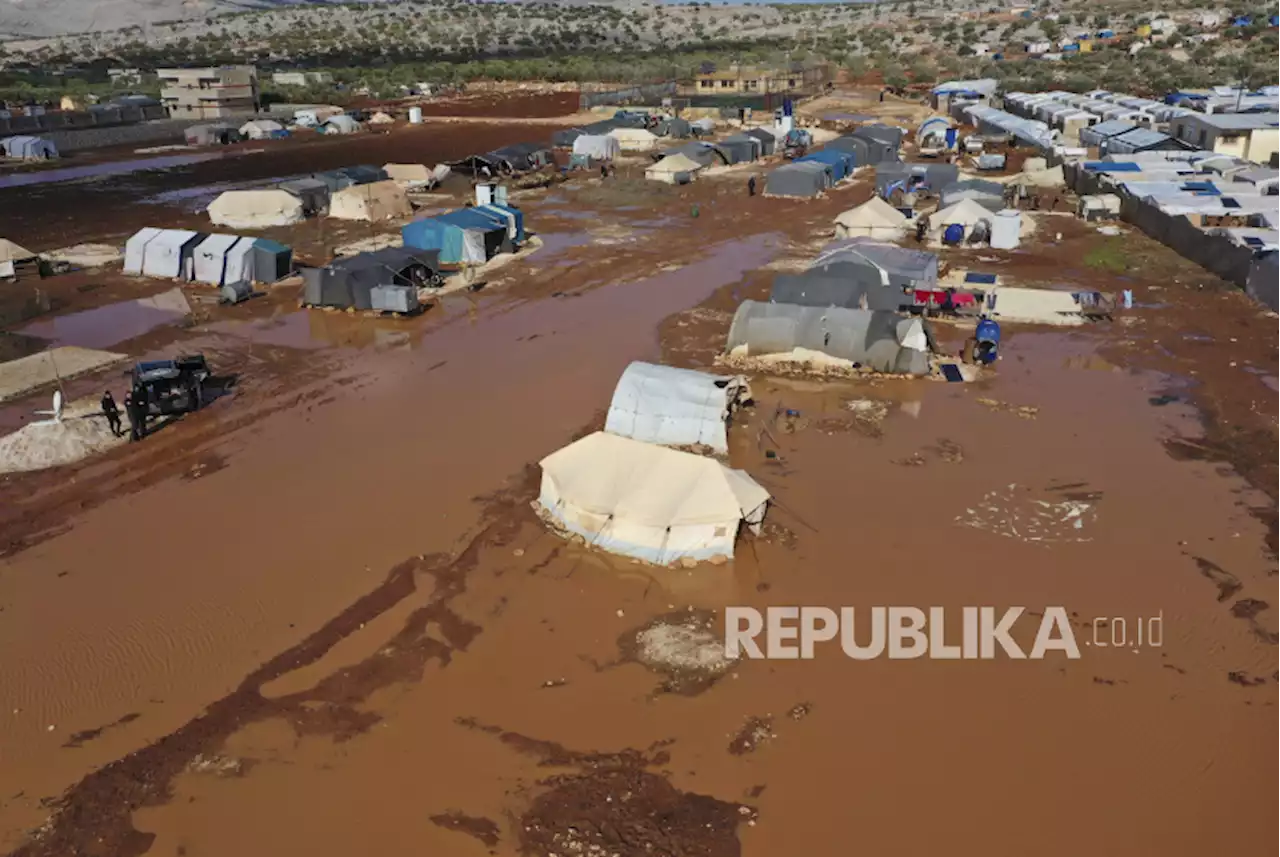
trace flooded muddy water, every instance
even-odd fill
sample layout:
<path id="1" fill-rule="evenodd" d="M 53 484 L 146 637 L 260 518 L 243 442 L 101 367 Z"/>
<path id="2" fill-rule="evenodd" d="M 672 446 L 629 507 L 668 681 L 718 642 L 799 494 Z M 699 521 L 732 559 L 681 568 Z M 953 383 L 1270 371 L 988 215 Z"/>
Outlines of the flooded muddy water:
<path id="1" fill-rule="evenodd" d="M 74 181 L 99 179 L 150 170 L 164 170 L 253 153 L 259 150 L 245 149 L 235 149 L 230 151 L 167 156 L 106 162 L 31 173 L 0 176 L 0 189 L 14 188 Z"/>
<path id="2" fill-rule="evenodd" d="M 89 348 L 105 349 L 148 332 L 160 326 L 178 323 L 186 317 L 186 313 L 153 306 L 141 301 L 125 301 L 35 322 L 21 329 L 21 334 L 46 340 L 52 345 L 68 345 Z"/>

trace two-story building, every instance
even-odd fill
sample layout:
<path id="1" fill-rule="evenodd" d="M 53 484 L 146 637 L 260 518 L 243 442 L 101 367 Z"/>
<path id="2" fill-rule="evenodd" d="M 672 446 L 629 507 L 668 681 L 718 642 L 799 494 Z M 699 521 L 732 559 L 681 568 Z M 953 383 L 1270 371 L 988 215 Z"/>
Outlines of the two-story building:
<path id="1" fill-rule="evenodd" d="M 157 71 L 161 88 L 161 101 L 172 118 L 191 119 L 215 119 L 256 113 L 259 107 L 259 96 L 257 72 L 253 66 L 238 65 L 217 67 L 161 69 Z"/>
<path id="2" fill-rule="evenodd" d="M 724 68 L 696 74 L 694 86 L 697 94 L 753 95 L 807 91 L 816 91 L 831 80 L 830 66 L 825 63 L 813 62 L 809 63 L 795 63 L 784 69 L 734 64 Z"/>

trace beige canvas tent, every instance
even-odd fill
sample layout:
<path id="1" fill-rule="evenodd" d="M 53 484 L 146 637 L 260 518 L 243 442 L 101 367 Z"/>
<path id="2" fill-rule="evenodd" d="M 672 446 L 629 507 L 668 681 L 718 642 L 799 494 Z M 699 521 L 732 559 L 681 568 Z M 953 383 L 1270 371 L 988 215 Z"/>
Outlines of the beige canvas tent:
<path id="1" fill-rule="evenodd" d="M 837 238 L 868 237 L 890 241 L 894 241 L 902 237 L 906 229 L 907 217 L 902 213 L 880 197 L 874 196 L 862 204 L 838 215 L 835 220 L 835 234 Z"/>
<path id="2" fill-rule="evenodd" d="M 425 187 L 434 184 L 435 178 L 432 170 L 422 164 L 405 164 L 389 163 L 383 165 L 383 170 L 391 181 L 404 188 L 419 187 Z"/>
<path id="3" fill-rule="evenodd" d="M 0 237 L 0 278 L 11 278 L 16 276 L 16 266 L 35 259 L 38 255 L 6 239 Z"/>
<path id="4" fill-rule="evenodd" d="M 985 221 L 989 228 L 994 216 L 992 212 L 975 201 L 965 198 L 954 204 L 929 215 L 930 238 L 941 241 L 947 226 L 955 224 L 962 226 L 966 239 L 977 225 Z"/>
<path id="5" fill-rule="evenodd" d="M 542 487 L 535 508 L 548 524 L 564 534 L 580 536 L 587 545 L 660 565 L 688 560 L 697 561 L 732 558 L 739 527 L 743 522 L 757 532 L 767 509 L 770 494 L 746 473 L 728 468 L 713 459 L 598 431 L 542 459 Z"/>
<path id="6" fill-rule="evenodd" d="M 381 111 L 377 111 L 368 120 L 369 124 L 378 125 L 386 125 L 393 124 L 395 120 L 388 114 Z"/>
<path id="7" fill-rule="evenodd" d="M 340 219 L 377 222 L 411 215 L 412 208 L 403 189 L 394 181 L 386 180 L 372 183 L 350 186 L 334 193 L 330 199 L 329 216 Z"/>
<path id="8" fill-rule="evenodd" d="M 207 210 L 213 224 L 239 229 L 252 229 L 294 224 L 304 220 L 303 202 L 291 193 L 280 189 L 225 191 L 209 205 Z"/>
<path id="9" fill-rule="evenodd" d="M 645 175 L 646 179 L 673 184 L 684 183 L 693 179 L 697 171 L 701 169 L 702 165 L 681 153 L 677 153 L 665 157 L 646 170 Z"/>
<path id="10" fill-rule="evenodd" d="M 632 128 L 614 128 L 608 134 L 617 140 L 622 151 L 649 151 L 655 147 L 658 137 L 648 130 Z"/>

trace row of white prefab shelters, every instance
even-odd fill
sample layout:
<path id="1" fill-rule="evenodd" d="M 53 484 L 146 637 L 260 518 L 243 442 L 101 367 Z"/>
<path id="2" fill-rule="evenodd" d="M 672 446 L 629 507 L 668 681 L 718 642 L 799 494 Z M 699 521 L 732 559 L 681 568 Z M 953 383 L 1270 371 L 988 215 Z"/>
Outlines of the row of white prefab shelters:
<path id="1" fill-rule="evenodd" d="M 286 274 L 290 266 L 291 253 L 285 246 L 268 239 L 219 234 L 212 235 L 185 230 L 146 227 L 135 234 L 126 242 L 123 271 L 128 274 L 201 282 L 219 286 L 236 283 L 273 282 Z"/>

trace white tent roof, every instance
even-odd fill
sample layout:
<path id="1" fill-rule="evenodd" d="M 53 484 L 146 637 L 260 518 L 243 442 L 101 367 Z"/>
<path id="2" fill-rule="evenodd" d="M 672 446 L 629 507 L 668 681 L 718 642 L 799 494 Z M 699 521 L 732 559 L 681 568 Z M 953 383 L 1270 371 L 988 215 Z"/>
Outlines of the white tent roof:
<path id="1" fill-rule="evenodd" d="M 287 191 L 277 188 L 268 189 L 227 191 L 218 196 L 207 208 L 212 223 L 235 228 L 246 228 L 251 229 L 279 225 L 288 225 L 300 222 L 304 216 L 303 201 Z"/>
<path id="2" fill-rule="evenodd" d="M 149 242 L 160 234 L 162 230 L 152 227 L 145 227 L 129 238 L 126 244 L 123 269 L 125 273 L 142 274 L 145 256 L 145 247 Z"/>
<path id="3" fill-rule="evenodd" d="M 400 183 L 409 184 L 420 184 L 432 182 L 434 177 L 432 171 L 422 164 L 400 163 L 388 163 L 383 165 L 383 169 L 390 180 Z"/>
<path id="4" fill-rule="evenodd" d="M 199 234 L 193 231 L 172 229 L 162 230 L 145 244 L 142 273 L 148 276 L 174 278 L 183 277 L 183 250 Z"/>
<path id="5" fill-rule="evenodd" d="M 8 262 L 21 261 L 28 259 L 33 258 L 37 255 L 7 239 L 0 238 L 0 263 Z"/>
<path id="6" fill-rule="evenodd" d="M 935 229 L 953 224 L 960 224 L 967 228 L 975 225 L 982 220 L 990 221 L 993 215 L 991 211 L 970 199 L 963 199 L 958 202 L 933 214 L 929 215 L 930 226 Z"/>
<path id="7" fill-rule="evenodd" d="M 582 134 L 573 141 L 573 153 L 599 159 L 610 159 L 617 156 L 620 151 L 618 139 L 607 135 L 592 135 Z"/>
<path id="8" fill-rule="evenodd" d="M 702 165 L 681 153 L 676 153 L 663 158 L 648 168 L 645 172 L 665 173 L 674 174 L 679 173 L 694 172 L 700 169 Z"/>
<path id="9" fill-rule="evenodd" d="M 610 130 L 609 135 L 621 141 L 648 141 L 657 140 L 656 135 L 646 129 L 630 128 L 621 127 Z"/>
<path id="10" fill-rule="evenodd" d="M 255 131 L 265 134 L 278 131 L 284 130 L 283 125 L 272 120 L 264 119 L 258 119 L 254 120 L 250 120 L 240 127 L 239 132 L 248 135 Z"/>
<path id="11" fill-rule="evenodd" d="M 219 286 L 223 284 L 223 280 L 228 252 L 240 239 L 236 235 L 214 234 L 208 236 L 197 245 L 194 251 L 194 280 Z"/>
<path id="12" fill-rule="evenodd" d="M 873 196 L 861 205 L 846 211 L 836 217 L 835 223 L 848 229 L 861 228 L 902 228 L 906 223 L 907 217 L 879 196 Z"/>
<path id="13" fill-rule="evenodd" d="M 543 480 L 538 506 L 559 527 L 583 537 L 588 545 L 662 564 L 685 558 L 700 559 L 732 556 L 738 525 L 744 520 L 755 526 L 762 521 L 770 494 L 744 472 L 729 469 L 715 460 L 598 431 L 542 459 Z"/>
<path id="14" fill-rule="evenodd" d="M 743 376 L 723 376 L 636 361 L 630 364 L 621 377 L 613 395 L 605 426 L 606 432 L 650 443 L 673 445 L 705 445 L 720 453 L 728 453 L 726 423 L 733 409 L 751 395 Z"/>

